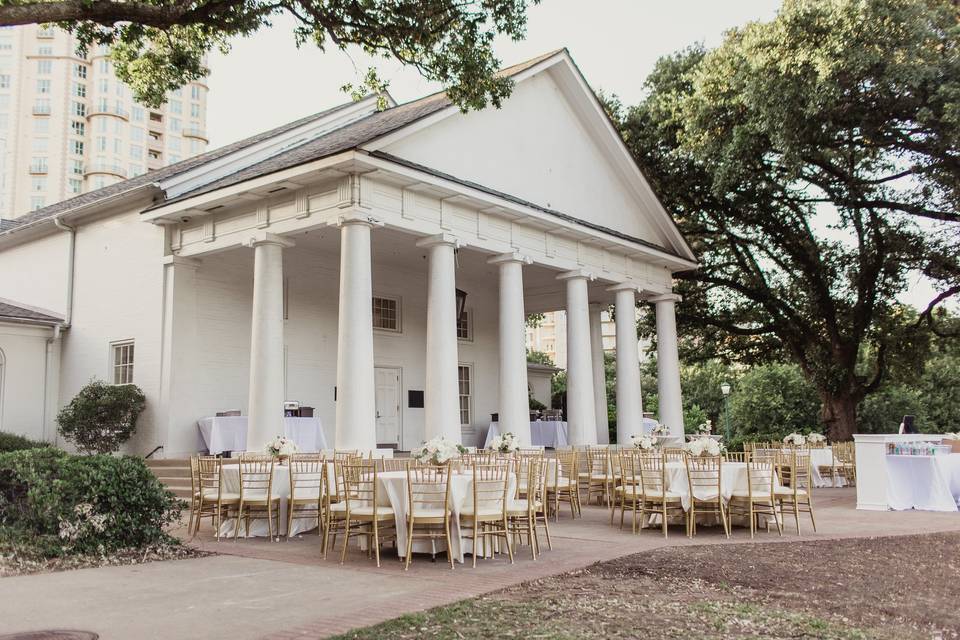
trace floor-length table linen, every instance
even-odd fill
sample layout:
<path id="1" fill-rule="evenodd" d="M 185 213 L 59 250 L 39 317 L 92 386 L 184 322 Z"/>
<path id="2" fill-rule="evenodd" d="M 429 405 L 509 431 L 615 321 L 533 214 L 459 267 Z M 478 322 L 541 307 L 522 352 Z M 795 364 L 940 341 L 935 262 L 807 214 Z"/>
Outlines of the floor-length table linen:
<path id="1" fill-rule="evenodd" d="M 317 518 L 295 518 L 291 529 L 287 531 L 287 522 L 288 506 L 290 495 L 290 467 L 286 464 L 274 464 L 272 492 L 274 496 L 280 498 L 279 507 L 279 530 L 274 531 L 275 536 L 283 535 L 294 536 L 304 532 L 317 529 Z M 223 464 L 223 483 L 222 492 L 227 493 L 240 493 L 240 463 L 235 464 Z M 249 533 L 242 525 L 239 533 L 239 537 L 267 537 L 269 533 L 269 525 L 266 519 L 251 520 Z M 222 521 L 220 531 L 221 536 L 233 537 L 237 523 L 237 518 L 227 518 Z"/>
<path id="2" fill-rule="evenodd" d="M 568 424 L 564 421 L 546 421 L 539 420 L 530 422 L 531 438 L 531 445 L 555 448 L 568 446 Z M 496 437 L 500 435 L 500 430 L 498 422 L 491 422 L 485 439 L 484 448 L 489 448 Z"/>
<path id="3" fill-rule="evenodd" d="M 247 416 L 219 416 L 204 418 L 198 421 L 198 427 L 209 454 L 215 455 L 230 451 L 247 451 Z M 300 452 L 307 453 L 317 452 L 329 448 L 323 432 L 321 420 L 317 417 L 283 417 L 284 435 L 296 443 Z M 252 443 L 252 451 L 260 451 L 266 443 Z"/>
<path id="4" fill-rule="evenodd" d="M 888 455 L 886 460 L 887 470 L 887 493 L 889 507 L 894 510 L 906 510 L 910 509 L 934 511 L 957 512 L 960 499 L 960 454 L 926 456 L 916 455 Z"/>

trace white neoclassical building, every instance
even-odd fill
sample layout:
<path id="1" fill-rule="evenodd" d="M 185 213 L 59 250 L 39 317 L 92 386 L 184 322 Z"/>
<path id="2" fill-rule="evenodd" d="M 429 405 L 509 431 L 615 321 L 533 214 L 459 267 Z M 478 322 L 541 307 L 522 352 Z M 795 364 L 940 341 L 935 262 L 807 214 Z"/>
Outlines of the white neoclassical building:
<path id="1" fill-rule="evenodd" d="M 529 438 L 525 314 L 563 309 L 567 315 L 568 439 L 577 444 L 607 441 L 599 310 L 615 304 L 617 324 L 618 439 L 638 431 L 642 415 L 634 309 L 638 298 L 654 303 L 658 334 L 660 419 L 678 434 L 683 429 L 671 273 L 696 267 L 694 256 L 625 149 L 600 104 L 565 50 L 503 70 L 516 84 L 504 106 L 464 114 L 441 93 L 377 112 L 374 98 L 343 105 L 166 168 L 62 202 L 3 224 L 0 234 L 0 299 L 34 320 L 0 316 L 0 356 L 7 385 L 27 369 L 44 378 L 32 393 L 0 394 L 0 429 L 54 439 L 53 414 L 93 377 L 140 385 L 149 401 L 130 451 L 145 453 L 160 445 L 170 458 L 202 449 L 196 420 L 226 410 L 241 410 L 249 420 L 248 442 L 256 447 L 280 431 L 284 400 L 314 407 L 331 446 L 366 449 L 380 445 L 408 449 L 439 433 L 469 444 L 481 443 L 492 413 L 499 414 L 500 429 Z M 46 346 L 29 351 L 14 345 L 26 333 Z M 26 364 L 9 353 L 32 353 L 44 362 Z M 17 406 L 35 403 L 35 413 Z"/>

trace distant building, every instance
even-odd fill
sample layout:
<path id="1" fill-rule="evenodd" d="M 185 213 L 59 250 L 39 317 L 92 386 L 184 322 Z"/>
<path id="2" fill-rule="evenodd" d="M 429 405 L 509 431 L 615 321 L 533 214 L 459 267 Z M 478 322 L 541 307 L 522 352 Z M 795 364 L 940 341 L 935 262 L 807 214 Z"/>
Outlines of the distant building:
<path id="1" fill-rule="evenodd" d="M 537 351 L 547 354 L 558 368 L 566 368 L 566 319 L 563 311 L 544 313 L 543 321 L 536 327 L 527 327 L 527 348 L 532 351 Z M 616 353 L 616 325 L 614 319 L 608 311 L 602 311 L 601 316 L 601 324 L 603 352 Z M 641 362 L 645 361 L 645 353 L 650 344 L 645 340 L 638 340 Z"/>
<path id="2" fill-rule="evenodd" d="M 85 59 L 76 55 L 76 39 L 63 30 L 35 25 L 0 29 L 0 218 L 12 219 L 82 193 L 95 190 L 202 153 L 207 149 L 206 124 L 207 86 L 197 81 L 170 94 L 168 102 L 159 109 L 148 108 L 134 101 L 130 88 L 116 78 L 107 47 L 93 48 Z"/>

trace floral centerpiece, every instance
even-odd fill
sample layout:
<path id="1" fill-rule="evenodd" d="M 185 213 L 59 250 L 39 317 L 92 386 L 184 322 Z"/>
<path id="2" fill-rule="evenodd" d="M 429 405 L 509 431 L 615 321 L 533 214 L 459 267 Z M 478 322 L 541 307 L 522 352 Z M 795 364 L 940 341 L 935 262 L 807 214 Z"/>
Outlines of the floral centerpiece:
<path id="1" fill-rule="evenodd" d="M 721 454 L 723 450 L 723 446 L 716 440 L 707 436 L 704 436 L 693 439 L 684 445 L 686 450 L 690 455 L 697 457 L 702 456 L 716 456 Z"/>
<path id="2" fill-rule="evenodd" d="M 651 431 L 650 435 L 655 437 L 664 436 L 670 436 L 670 429 L 665 425 L 661 424 L 657 424 Z"/>
<path id="3" fill-rule="evenodd" d="M 823 434 L 815 432 L 811 432 L 806 437 L 806 441 L 811 444 L 823 444 L 826 442 L 826 438 Z"/>
<path id="4" fill-rule="evenodd" d="M 299 452 L 299 449 L 295 442 L 286 436 L 278 435 L 264 446 L 264 451 L 268 454 L 274 457 L 288 457 Z"/>
<path id="5" fill-rule="evenodd" d="M 448 461 L 459 458 L 467 450 L 459 444 L 447 439 L 442 436 L 438 436 L 426 442 L 420 447 L 411 452 L 411 457 L 419 462 L 428 464 L 441 465 L 446 464 Z"/>
<path id="6" fill-rule="evenodd" d="M 510 453 L 520 449 L 520 445 L 519 438 L 511 432 L 507 432 L 497 436 L 492 440 L 490 448 L 495 451 L 503 453 Z"/>
<path id="7" fill-rule="evenodd" d="M 637 449 L 645 451 L 654 449 L 656 445 L 656 440 L 650 436 L 646 435 L 635 435 L 631 436 L 633 447 Z"/>
<path id="8" fill-rule="evenodd" d="M 804 435 L 796 432 L 790 434 L 783 438 L 783 442 L 788 445 L 792 445 L 797 447 L 801 447 L 805 445 L 807 440 Z"/>
<path id="9" fill-rule="evenodd" d="M 696 429 L 698 434 L 703 435 L 710 435 L 712 432 L 712 422 L 709 418 L 705 422 L 698 425 Z"/>

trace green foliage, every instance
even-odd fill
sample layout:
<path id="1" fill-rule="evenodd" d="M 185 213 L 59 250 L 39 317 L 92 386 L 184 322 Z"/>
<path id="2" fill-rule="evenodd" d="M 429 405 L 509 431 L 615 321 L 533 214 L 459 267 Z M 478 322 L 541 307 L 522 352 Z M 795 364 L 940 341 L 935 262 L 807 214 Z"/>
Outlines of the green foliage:
<path id="1" fill-rule="evenodd" d="M 0 432 L 0 453 L 39 448 L 48 447 L 50 443 L 32 440 L 20 435 L 2 432 Z"/>
<path id="2" fill-rule="evenodd" d="M 779 439 L 792 432 L 806 432 L 818 429 L 820 404 L 815 389 L 808 383 L 795 365 L 783 364 L 770 364 L 753 367 L 740 378 L 730 395 L 730 416 L 733 438 L 728 445 L 735 447 L 744 440 L 766 440 Z"/>
<path id="3" fill-rule="evenodd" d="M 548 354 L 544 352 L 527 349 L 527 362 L 551 366 L 555 366 L 555 365 L 552 359 Z"/>
<path id="4" fill-rule="evenodd" d="M 223 0 L 215 3 L 172 0 L 138 0 L 94 3 L 59 0 L 25 4 L 14 0 L 1 0 L 0 24 L 52 23 L 73 33 L 80 44 L 80 56 L 98 44 L 110 46 L 117 75 L 131 86 L 136 99 L 152 107 L 163 103 L 168 92 L 209 73 L 204 61 L 211 50 L 228 51 L 230 38 L 253 36 L 282 14 L 294 19 L 293 37 L 298 47 L 309 43 L 322 50 L 355 46 L 374 57 L 391 58 L 416 69 L 427 79 L 444 85 L 451 100 L 465 110 L 483 108 L 488 102 L 498 106 L 511 90 L 511 80 L 496 74 L 500 64 L 493 51 L 494 38 L 501 35 L 516 41 L 525 36 L 527 7 L 540 0 L 366 0 L 362 2 L 342 2 L 323 0 L 291 0 L 282 4 L 257 0 Z M 343 87 L 350 94 L 384 91 L 387 85 L 372 68 L 356 83 Z"/>
<path id="5" fill-rule="evenodd" d="M 611 99 L 607 104 L 635 158 L 696 252 L 700 267 L 680 275 L 678 321 L 686 356 L 753 364 L 791 359 L 826 402 L 824 415 L 833 437 L 846 438 L 855 427 L 856 404 L 881 387 L 889 365 L 904 345 L 921 344 L 942 314 L 937 305 L 960 292 L 959 234 L 960 210 L 960 30 L 955 7 L 950 2 L 919 0 L 787 0 L 775 20 L 731 30 L 715 51 L 695 47 L 661 60 L 647 81 L 649 97 L 630 110 Z M 941 292 L 911 323 L 897 300 L 919 271 Z"/>
<path id="6" fill-rule="evenodd" d="M 159 544 L 176 544 L 164 529 L 179 519 L 183 504 L 160 483 L 139 457 L 77 456 L 49 447 L 44 448 L 0 454 L 0 530 L 5 542 L 22 542 L 47 557 L 75 553 L 102 553 L 124 548 L 138 548 Z"/>
<path id="7" fill-rule="evenodd" d="M 545 313 L 532 313 L 527 315 L 525 319 L 526 326 L 530 328 L 535 328 L 540 327 L 545 319 Z"/>
<path id="8" fill-rule="evenodd" d="M 878 392 L 869 396 L 861 403 L 858 413 L 858 431 L 865 433 L 897 433 L 902 416 L 910 414 L 916 417 L 916 425 L 919 430 L 924 430 L 925 417 L 922 413 L 922 394 L 918 389 L 914 389 L 901 385 L 891 385 Z"/>
<path id="9" fill-rule="evenodd" d="M 90 453 L 110 453 L 115 451 L 132 436 L 136 428 L 136 422 L 146 403 L 144 393 L 136 385 L 109 385 L 101 381 L 94 380 L 86 385 L 57 416 L 60 434 L 75 444 L 80 451 Z"/>
<path id="10" fill-rule="evenodd" d="M 685 400 L 683 408 L 684 429 L 685 433 L 697 433 L 698 426 L 704 423 L 710 418 L 713 424 L 713 433 L 722 435 L 722 431 L 718 431 L 718 425 L 717 421 L 708 417 L 708 413 L 696 403 L 687 403 Z"/>

